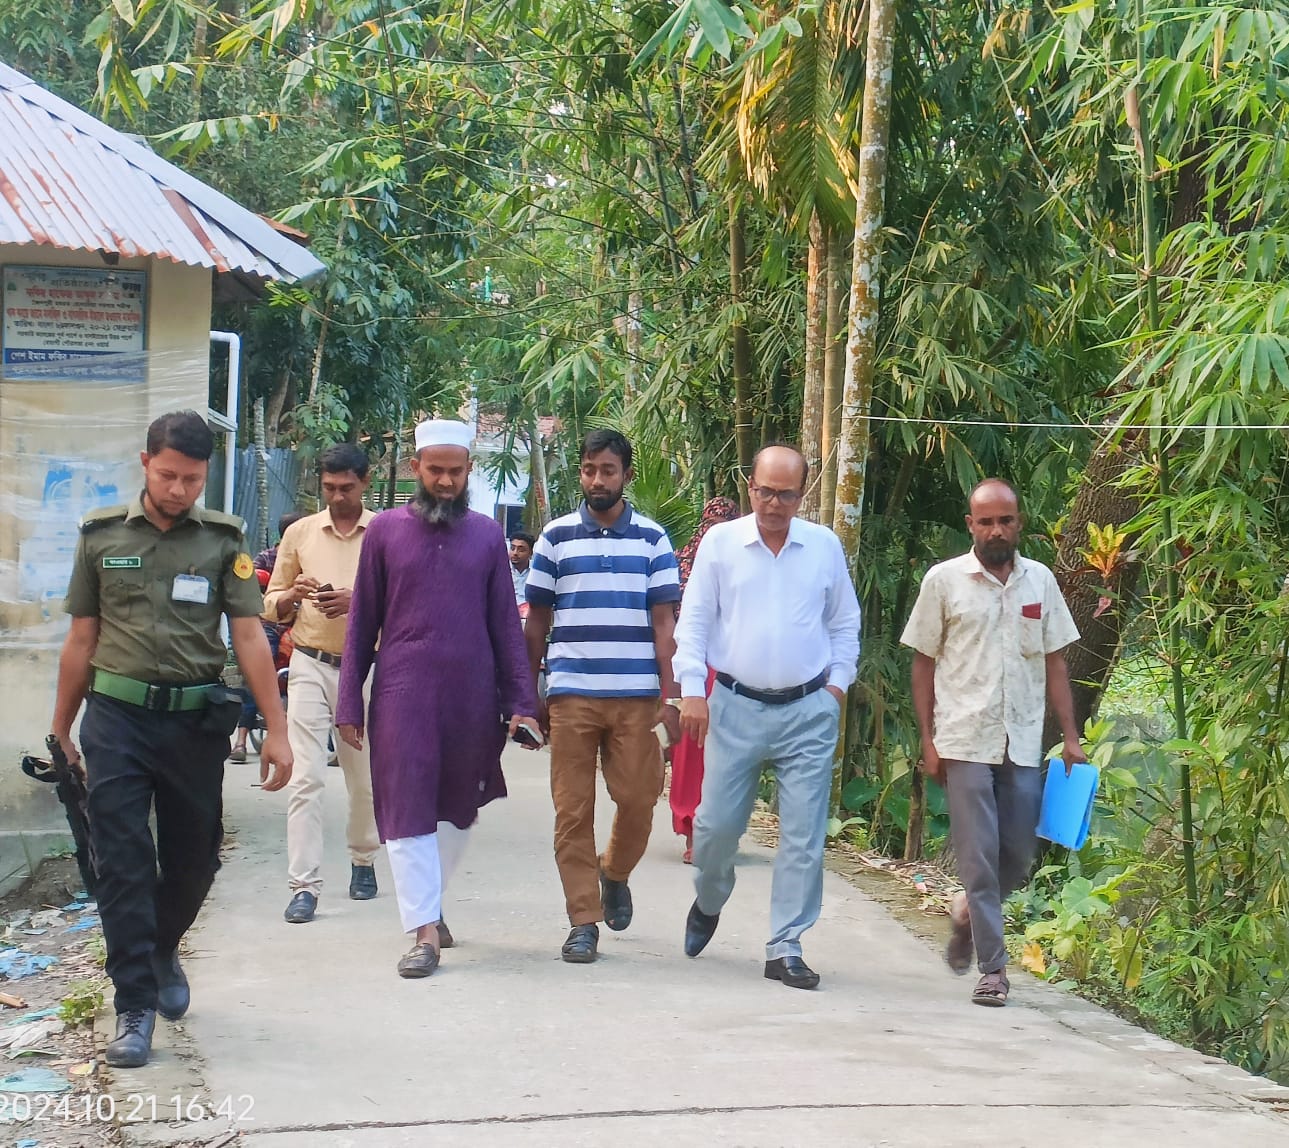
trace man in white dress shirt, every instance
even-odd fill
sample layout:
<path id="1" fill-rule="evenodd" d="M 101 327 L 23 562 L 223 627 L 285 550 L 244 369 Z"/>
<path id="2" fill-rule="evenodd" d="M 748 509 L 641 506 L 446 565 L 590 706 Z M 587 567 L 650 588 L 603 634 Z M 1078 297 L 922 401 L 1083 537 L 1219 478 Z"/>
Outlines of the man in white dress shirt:
<path id="1" fill-rule="evenodd" d="M 698 550 L 686 590 L 673 663 L 682 694 L 681 724 L 707 753 L 702 798 L 694 820 L 695 900 L 686 923 L 685 952 L 696 957 L 715 933 L 721 909 L 733 890 L 737 849 L 753 808 L 762 766 L 772 766 L 778 789 L 780 839 L 774 866 L 765 977 L 795 988 L 815 988 L 821 978 L 804 963 L 800 936 L 817 921 L 822 901 L 822 862 L 834 757 L 844 696 L 855 677 L 859 651 L 860 609 L 839 540 L 827 528 L 795 518 L 808 476 L 807 460 L 792 447 L 770 446 L 757 453 L 749 483 L 753 515 L 711 527 Z M 704 697 L 708 665 L 718 672 L 709 707 Z"/>

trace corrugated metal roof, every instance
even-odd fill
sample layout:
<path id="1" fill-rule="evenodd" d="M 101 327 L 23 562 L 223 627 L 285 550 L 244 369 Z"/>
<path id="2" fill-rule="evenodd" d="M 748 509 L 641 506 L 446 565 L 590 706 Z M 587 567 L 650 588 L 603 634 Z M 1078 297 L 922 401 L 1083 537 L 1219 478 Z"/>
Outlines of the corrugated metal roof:
<path id="1" fill-rule="evenodd" d="M 306 281 L 324 272 L 325 266 L 305 248 L 274 229 L 268 222 L 121 133 L 56 96 L 11 67 L 0 62 L 0 243 L 31 243 L 61 248 L 112 251 L 124 257 L 156 257 L 265 280 Z"/>

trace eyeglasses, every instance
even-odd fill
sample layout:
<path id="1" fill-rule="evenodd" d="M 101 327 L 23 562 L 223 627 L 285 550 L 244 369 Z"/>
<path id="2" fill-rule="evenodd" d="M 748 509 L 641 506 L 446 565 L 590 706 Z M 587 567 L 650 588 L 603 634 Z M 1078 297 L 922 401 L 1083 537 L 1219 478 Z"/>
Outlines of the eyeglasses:
<path id="1" fill-rule="evenodd" d="M 760 486 L 749 482 L 749 492 L 759 501 L 767 504 L 774 501 L 785 507 L 791 507 L 797 505 L 803 497 L 801 491 L 789 490 L 778 490 Z"/>

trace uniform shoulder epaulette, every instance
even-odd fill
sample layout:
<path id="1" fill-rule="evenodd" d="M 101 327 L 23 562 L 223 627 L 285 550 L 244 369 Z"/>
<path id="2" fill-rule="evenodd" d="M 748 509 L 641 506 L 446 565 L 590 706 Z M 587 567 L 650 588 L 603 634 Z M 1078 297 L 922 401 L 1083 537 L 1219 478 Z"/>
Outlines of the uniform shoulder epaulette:
<path id="1" fill-rule="evenodd" d="M 246 522 L 242 517 L 220 511 L 203 508 L 201 513 L 203 521 L 211 525 L 221 527 L 240 535 L 246 533 Z"/>
<path id="2" fill-rule="evenodd" d="M 128 510 L 128 505 L 123 504 L 116 506 L 100 508 L 91 511 L 84 515 L 79 523 L 81 531 L 86 532 L 108 524 L 112 522 L 124 520 Z"/>

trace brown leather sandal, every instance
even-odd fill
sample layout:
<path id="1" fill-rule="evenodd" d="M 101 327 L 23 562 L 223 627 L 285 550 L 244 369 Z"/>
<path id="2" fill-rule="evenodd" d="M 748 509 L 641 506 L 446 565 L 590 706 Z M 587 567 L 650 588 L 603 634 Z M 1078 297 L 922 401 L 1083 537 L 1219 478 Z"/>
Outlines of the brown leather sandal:
<path id="1" fill-rule="evenodd" d="M 1003 1007 L 1007 1003 L 1009 988 L 1009 982 L 1004 972 L 1000 970 L 984 974 L 972 994 L 972 1002 L 987 1007 Z"/>

